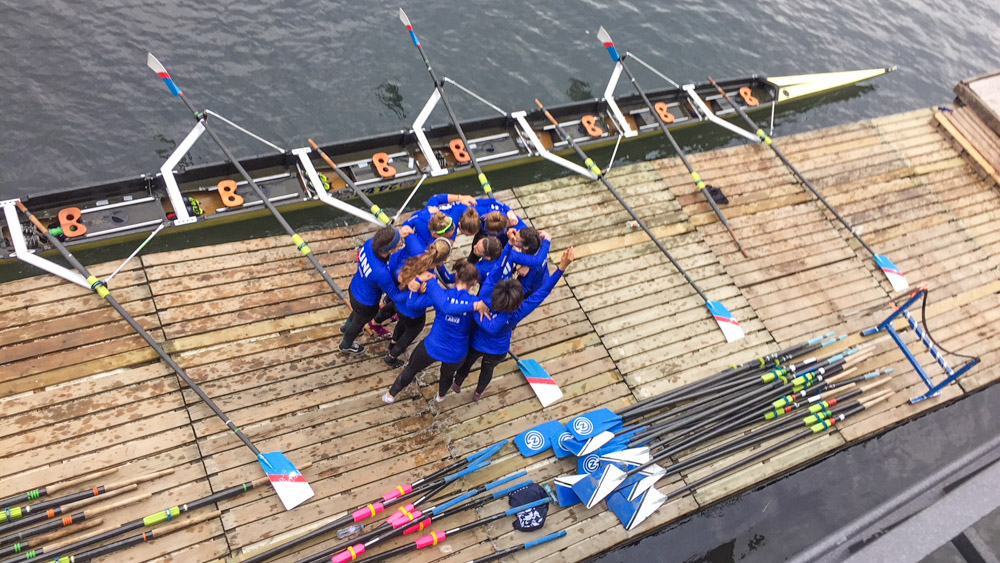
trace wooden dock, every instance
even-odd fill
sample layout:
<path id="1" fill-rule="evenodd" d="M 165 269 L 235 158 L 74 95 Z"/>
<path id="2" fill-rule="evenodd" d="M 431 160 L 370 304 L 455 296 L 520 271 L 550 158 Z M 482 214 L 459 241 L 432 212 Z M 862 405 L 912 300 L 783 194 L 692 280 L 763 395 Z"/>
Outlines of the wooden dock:
<path id="1" fill-rule="evenodd" d="M 631 533 L 602 504 L 594 509 L 552 507 L 544 531 L 522 535 L 503 520 L 412 554 L 407 561 L 464 561 L 565 527 L 568 536 L 507 558 L 511 561 L 567 561 L 583 559 L 1000 379 L 1000 194 L 935 119 L 935 110 L 927 109 L 776 139 L 783 151 L 879 252 L 890 255 L 912 284 L 931 287 L 926 319 L 936 340 L 950 350 L 981 356 L 982 363 L 936 399 L 908 404 L 925 387 L 890 340 L 857 334 L 885 318 L 892 290 L 869 256 L 763 146 L 740 146 L 689 156 L 707 182 L 722 187 L 732 203 L 723 209 L 752 258 L 742 257 L 676 158 L 614 168 L 609 177 L 711 298 L 725 302 L 745 329 L 747 338 L 727 345 L 701 301 L 601 185 L 578 178 L 558 179 L 497 194 L 534 225 L 554 235 L 553 258 L 572 243 L 579 258 L 550 297 L 515 333 L 514 351 L 539 360 L 560 384 L 566 397 L 544 411 L 511 361 L 501 365 L 483 401 L 471 402 L 472 387 L 435 404 L 436 368 L 426 372 L 390 406 L 379 398 L 398 373 L 382 363 L 385 343 L 372 343 L 363 357 L 334 352 L 346 310 L 283 236 L 143 256 L 115 278 L 111 291 L 264 451 L 281 450 L 300 466 L 317 494 L 310 502 L 287 513 L 267 486 L 218 504 L 222 516 L 116 555 L 114 561 L 209 561 L 240 556 L 295 537 L 450 461 L 553 418 L 565 419 L 596 407 L 618 408 L 817 334 L 832 331 L 851 334 L 838 348 L 868 342 L 872 355 L 860 368 L 894 367 L 891 399 L 831 432 L 671 502 Z M 114 480 L 172 466 L 174 473 L 139 486 L 154 498 L 104 516 L 107 527 L 262 476 L 251 453 L 96 295 L 49 275 L 0 284 L 0 497 L 110 466 L 121 467 Z M 331 275 L 346 289 L 355 269 L 354 251 L 371 234 L 368 225 L 304 233 Z M 576 471 L 575 460 L 556 460 L 550 452 L 526 460 L 509 444 L 492 466 L 474 475 L 474 485 L 524 467 L 536 483 Z M 704 469 L 659 484 L 663 492 L 704 474 Z M 316 544 L 278 559 L 290 562 L 321 549 Z M 932 374 L 939 374 L 928 353 L 917 355 Z M 483 516 L 508 507 L 499 500 L 482 509 Z M 107 275 L 117 264 L 94 265 L 97 276 Z"/>

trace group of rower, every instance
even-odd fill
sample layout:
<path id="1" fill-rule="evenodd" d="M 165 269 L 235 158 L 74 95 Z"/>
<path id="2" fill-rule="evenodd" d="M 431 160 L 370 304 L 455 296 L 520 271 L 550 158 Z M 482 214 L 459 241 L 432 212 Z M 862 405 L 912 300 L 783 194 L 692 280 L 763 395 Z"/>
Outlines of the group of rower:
<path id="1" fill-rule="evenodd" d="M 359 355 L 365 348 L 356 340 L 367 325 L 373 333 L 391 338 L 384 360 L 391 368 L 404 368 L 382 399 L 390 404 L 402 389 L 409 385 L 420 371 L 439 361 L 441 365 L 436 401 L 443 401 L 449 390 L 458 393 L 476 361 L 482 359 L 480 374 L 473 400 L 479 401 L 491 379 L 495 367 L 507 357 L 514 327 L 543 302 L 575 257 L 572 246 L 563 253 L 558 268 L 550 272 L 547 258 L 551 243 L 550 235 L 526 225 L 506 204 L 491 198 L 478 199 L 467 195 L 436 194 L 400 227 L 383 226 L 358 250 L 358 268 L 349 287 L 351 314 L 341 329 L 343 336 L 339 351 Z M 452 261 L 450 272 L 446 265 L 458 234 L 473 237 L 470 256 Z M 429 335 L 415 347 L 406 363 L 400 358 L 425 326 L 427 309 L 433 307 L 435 316 Z M 382 325 L 394 319 L 396 323 L 391 335 Z"/>

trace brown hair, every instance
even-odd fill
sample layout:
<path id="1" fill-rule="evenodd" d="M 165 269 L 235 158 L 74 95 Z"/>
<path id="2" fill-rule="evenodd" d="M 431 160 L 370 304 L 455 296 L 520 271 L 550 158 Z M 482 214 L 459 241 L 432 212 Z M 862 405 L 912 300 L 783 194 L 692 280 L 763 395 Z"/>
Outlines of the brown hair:
<path id="1" fill-rule="evenodd" d="M 451 250 L 451 245 L 448 240 L 442 239 L 438 239 L 429 245 L 426 251 L 422 254 L 409 258 L 401 269 L 399 275 L 400 279 L 399 288 L 403 289 L 418 275 L 444 263 L 450 254 Z"/>
<path id="2" fill-rule="evenodd" d="M 385 256 L 385 253 L 380 252 L 379 249 L 383 248 L 387 245 L 391 243 L 396 234 L 396 230 L 394 227 L 386 225 L 378 229 L 372 239 L 372 246 L 375 252 L 380 256 Z"/>
<path id="3" fill-rule="evenodd" d="M 492 303 L 491 308 L 495 311 L 503 313 L 510 313 L 515 311 L 521 306 L 523 299 L 523 288 L 519 280 L 513 279 L 506 279 L 498 283 L 493 290 L 491 296 Z"/>
<path id="4" fill-rule="evenodd" d="M 488 236 L 480 240 L 483 242 L 483 255 L 481 258 L 488 260 L 494 260 L 500 257 L 503 251 L 503 245 L 497 237 Z"/>
<path id="5" fill-rule="evenodd" d="M 428 222 L 428 229 L 435 238 L 445 237 L 450 238 L 452 233 L 454 232 L 454 225 L 450 216 L 442 212 L 436 212 Z"/>
<path id="6" fill-rule="evenodd" d="M 527 227 L 520 230 L 518 234 L 521 242 L 522 251 L 527 254 L 535 254 L 539 249 L 541 244 L 541 240 L 536 229 L 532 227 Z"/>
<path id="7" fill-rule="evenodd" d="M 456 281 L 471 287 L 475 285 L 479 282 L 479 270 L 465 258 L 456 261 L 453 267 Z"/>
<path id="8" fill-rule="evenodd" d="M 481 219 L 475 207 L 470 207 L 462 214 L 459 220 L 459 227 L 462 233 L 470 236 L 479 232 L 481 227 Z"/>
<path id="9" fill-rule="evenodd" d="M 506 216 L 502 213 L 498 211 L 494 211 L 487 214 L 483 217 L 483 221 L 487 233 L 493 235 L 498 235 L 504 231 L 508 224 Z"/>

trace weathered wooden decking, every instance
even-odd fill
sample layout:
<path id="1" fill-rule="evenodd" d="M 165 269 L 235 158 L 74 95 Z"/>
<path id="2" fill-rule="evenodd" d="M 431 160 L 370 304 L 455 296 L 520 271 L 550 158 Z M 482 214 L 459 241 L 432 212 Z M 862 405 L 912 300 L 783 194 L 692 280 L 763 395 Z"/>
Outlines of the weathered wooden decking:
<path id="1" fill-rule="evenodd" d="M 703 177 L 724 189 L 732 203 L 723 209 L 752 258 L 742 258 L 676 158 L 615 168 L 610 178 L 712 299 L 725 302 L 746 329 L 746 339 L 727 345 L 699 299 L 601 186 L 575 177 L 526 186 L 498 195 L 554 239 L 553 258 L 572 243 L 579 258 L 552 295 L 515 333 L 514 351 L 541 361 L 561 385 L 566 397 L 543 411 L 511 361 L 501 365 L 485 399 L 471 403 L 471 389 L 435 404 L 436 370 L 427 371 L 390 406 L 378 399 L 397 374 L 381 361 L 385 343 L 372 343 L 362 358 L 334 353 L 346 310 L 283 236 L 144 256 L 116 278 L 111 290 L 263 450 L 282 450 L 301 467 L 317 494 L 309 503 L 286 513 L 266 486 L 220 504 L 221 517 L 124 552 L 114 561 L 141 561 L 164 555 L 183 561 L 213 560 L 266 547 L 333 519 L 393 487 L 543 421 L 567 417 L 601 406 L 617 408 L 830 329 L 853 334 L 840 348 L 863 341 L 856 333 L 887 315 L 890 287 L 864 251 L 762 146 L 742 146 L 690 156 Z M 870 338 L 872 355 L 860 368 L 895 367 L 892 399 L 850 421 L 841 428 L 669 503 L 634 532 L 627 533 L 604 507 L 552 509 L 543 533 L 567 528 L 567 537 L 510 558 L 515 561 L 568 561 L 592 555 L 758 482 L 1000 378 L 1000 225 L 1000 196 L 952 146 L 928 109 L 778 139 L 777 143 L 877 251 L 890 255 L 913 285 L 930 285 L 929 324 L 936 339 L 948 349 L 979 355 L 984 362 L 940 397 L 910 406 L 924 386 L 890 341 Z M 48 275 L 0 285 L 0 496 L 110 466 L 122 466 L 115 479 L 173 466 L 175 473 L 139 487 L 154 498 L 104 517 L 106 527 L 261 476 L 253 456 L 98 297 Z M 408 561 L 467 560 L 528 539 L 503 520 L 411 555 Z M 306 240 L 345 289 L 354 270 L 354 250 L 371 232 L 365 226 L 307 233 Z M 476 484 L 524 467 L 536 482 L 575 471 L 575 462 L 545 454 L 525 460 L 508 444 L 497 463 L 475 475 Z M 288 562 L 320 549 L 314 546 L 282 557 Z M 676 478 L 674 484 L 705 474 L 705 469 Z M 106 263 L 92 268 L 100 276 L 116 267 Z M 918 354 L 936 375 L 929 354 Z M 482 514 L 502 509 L 495 501 Z"/>

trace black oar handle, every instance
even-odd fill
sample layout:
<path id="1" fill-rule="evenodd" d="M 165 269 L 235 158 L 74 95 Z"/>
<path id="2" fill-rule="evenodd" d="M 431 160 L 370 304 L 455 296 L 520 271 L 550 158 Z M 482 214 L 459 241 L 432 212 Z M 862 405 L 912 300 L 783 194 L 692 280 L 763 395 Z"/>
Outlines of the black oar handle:
<path id="1" fill-rule="evenodd" d="M 646 224 L 608 181 L 598 166 L 576 144 L 570 135 L 565 132 L 557 120 L 544 107 L 537 98 L 536 103 L 571 147 L 575 150 L 580 157 L 585 160 L 585 164 L 598 178 L 613 195 L 616 199 L 671 263 L 674 267 L 705 302 L 709 301 L 707 297 L 691 277 L 680 265 L 665 246 L 652 232 Z"/>
<path id="2" fill-rule="evenodd" d="M 392 223 L 392 219 L 377 205 L 372 202 L 368 197 L 354 182 L 318 145 L 313 139 L 309 138 L 308 143 L 321 157 L 368 207 L 372 214 L 380 221 L 384 224 L 388 225 Z"/>

